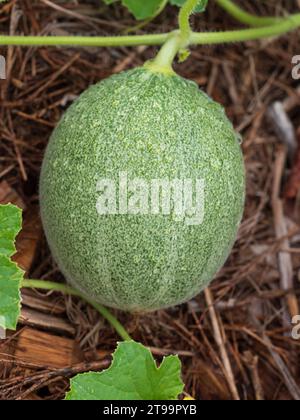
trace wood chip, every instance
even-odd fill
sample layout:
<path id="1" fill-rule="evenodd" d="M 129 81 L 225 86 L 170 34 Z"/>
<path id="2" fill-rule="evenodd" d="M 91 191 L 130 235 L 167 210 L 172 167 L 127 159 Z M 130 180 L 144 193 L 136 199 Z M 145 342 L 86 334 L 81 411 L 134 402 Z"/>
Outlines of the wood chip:
<path id="1" fill-rule="evenodd" d="M 26 206 L 24 202 L 17 192 L 5 181 L 1 181 L 3 182 L 0 182 L 0 204 L 6 204 L 10 203 L 15 205 L 23 209 L 24 211 L 26 208 Z"/>
<path id="2" fill-rule="evenodd" d="M 16 338 L 9 344 L 9 354 L 15 359 L 21 360 L 23 362 L 32 363 L 36 366 L 55 368 L 64 368 L 82 362 L 80 351 L 74 340 L 54 335 L 31 328 L 24 328 Z"/>
<path id="3" fill-rule="evenodd" d="M 28 275 L 35 257 L 38 247 L 42 232 L 42 227 L 39 215 L 38 207 L 32 207 L 28 212 L 24 214 L 22 231 L 20 233 L 17 238 L 16 244 L 17 252 L 13 258 L 14 261 L 25 271 L 26 275 Z"/>
<path id="4" fill-rule="evenodd" d="M 20 317 L 19 322 L 20 324 L 30 326 L 42 328 L 48 330 L 64 333 L 66 333 L 73 336 L 75 334 L 75 330 L 73 326 L 64 320 L 60 318 L 53 316 L 44 314 L 40 312 L 30 309 L 26 308 L 22 308 Z"/>
<path id="5" fill-rule="evenodd" d="M 53 315 L 60 315 L 66 312 L 65 304 L 61 303 L 48 299 L 45 297 L 41 298 L 40 296 L 35 294 L 35 292 L 28 289 L 22 289 L 22 305 L 35 310 L 45 313 Z"/>

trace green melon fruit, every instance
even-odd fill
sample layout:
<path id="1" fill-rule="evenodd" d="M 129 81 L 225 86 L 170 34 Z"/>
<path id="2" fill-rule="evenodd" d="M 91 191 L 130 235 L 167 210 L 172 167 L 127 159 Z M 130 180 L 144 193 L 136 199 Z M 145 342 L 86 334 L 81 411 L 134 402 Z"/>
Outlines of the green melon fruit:
<path id="1" fill-rule="evenodd" d="M 94 300 L 108 306 L 131 311 L 148 311 L 179 304 L 193 297 L 210 282 L 227 258 L 235 240 L 244 207 L 244 165 L 238 138 L 222 107 L 198 89 L 197 85 L 176 75 L 163 74 L 144 67 L 115 75 L 91 87 L 81 95 L 67 111 L 52 135 L 43 162 L 40 184 L 41 214 L 47 238 L 54 257 L 68 282 Z"/>

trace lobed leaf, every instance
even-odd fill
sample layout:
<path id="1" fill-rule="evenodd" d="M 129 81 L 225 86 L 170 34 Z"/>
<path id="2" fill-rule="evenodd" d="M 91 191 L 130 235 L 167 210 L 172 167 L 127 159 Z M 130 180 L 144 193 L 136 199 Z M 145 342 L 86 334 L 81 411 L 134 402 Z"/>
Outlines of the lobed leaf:
<path id="1" fill-rule="evenodd" d="M 153 17 L 156 13 L 164 1 L 165 0 L 145 0 L 147 1 L 141 0 L 122 0 L 122 4 L 133 14 L 136 19 L 141 20 L 147 19 Z"/>
<path id="2" fill-rule="evenodd" d="M 17 207 L 10 204 L 8 205 L 0 205 L 0 327 L 7 329 L 15 329 L 16 327 L 20 312 L 21 301 L 20 292 L 21 283 L 23 278 L 23 271 L 9 258 L 16 252 L 15 243 L 15 238 L 21 229 L 22 221 L 22 211 Z"/>
<path id="3" fill-rule="evenodd" d="M 110 368 L 100 373 L 86 373 L 78 375 L 71 380 L 71 391 L 66 395 L 66 400 L 172 400 L 176 399 L 183 389 L 183 384 L 180 377 L 181 367 L 181 363 L 178 356 L 167 356 L 158 368 L 156 363 L 149 349 L 145 347 L 141 344 L 133 341 L 120 342 L 113 356 L 113 360 Z"/>
<path id="4" fill-rule="evenodd" d="M 4 255 L 10 257 L 16 252 L 15 243 L 15 238 L 19 232 L 21 228 L 22 220 L 22 214 L 20 209 L 13 205 L 9 204 L 10 205 L 1 205 L 0 208 L 0 255 Z"/>
<path id="5" fill-rule="evenodd" d="M 162 5 L 164 2 L 164 0 L 103 0 L 105 4 L 109 5 L 118 1 L 121 1 L 122 5 L 126 7 L 133 14 L 136 19 L 141 20 L 147 19 L 153 17 Z M 197 7 L 195 8 L 195 12 L 203 12 L 206 8 L 208 0 L 199 0 Z M 169 0 L 170 4 L 179 6 L 180 8 L 184 4 L 186 0 Z"/>

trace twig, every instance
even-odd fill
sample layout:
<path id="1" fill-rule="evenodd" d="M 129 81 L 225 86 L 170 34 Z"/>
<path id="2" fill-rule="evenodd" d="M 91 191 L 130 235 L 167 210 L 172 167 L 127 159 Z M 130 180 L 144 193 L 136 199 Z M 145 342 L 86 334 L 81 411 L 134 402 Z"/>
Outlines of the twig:
<path id="1" fill-rule="evenodd" d="M 287 145 L 288 150 L 288 154 L 290 162 L 292 162 L 294 158 L 297 147 L 296 135 L 294 127 L 286 112 L 282 103 L 276 100 L 270 107 L 268 111 L 268 116 L 272 123 L 280 141 Z"/>
<path id="2" fill-rule="evenodd" d="M 47 372 L 41 372 L 36 375 L 33 375 L 30 377 L 25 378 L 24 383 L 28 384 L 32 383 L 35 384 L 28 389 L 22 394 L 15 399 L 20 400 L 25 398 L 34 391 L 36 391 L 50 381 L 54 382 L 58 380 L 62 377 L 64 378 L 68 378 L 83 372 L 92 371 L 96 371 L 101 370 L 107 368 L 110 364 L 110 359 L 106 359 L 104 360 L 87 363 L 81 363 L 76 365 L 72 367 L 59 369 L 53 371 Z"/>
<path id="3" fill-rule="evenodd" d="M 290 248 L 288 237 L 288 233 L 283 211 L 283 203 L 280 197 L 280 190 L 282 177 L 286 159 L 286 147 L 281 146 L 278 151 L 275 162 L 274 171 L 274 178 L 272 196 L 272 206 L 274 218 L 274 226 L 277 238 L 279 239 L 284 238 L 281 245 L 285 248 Z M 293 270 L 291 254 L 287 252 L 279 251 L 278 254 L 278 261 L 280 273 L 280 280 L 281 288 L 286 291 L 293 289 Z M 294 293 L 292 292 L 287 294 L 287 301 L 290 317 L 286 315 L 286 318 L 291 318 L 299 314 L 299 307 L 297 299 Z M 285 323 L 290 326 L 290 319 L 285 319 Z"/>
<path id="4" fill-rule="evenodd" d="M 283 360 L 279 354 L 276 350 L 273 344 L 260 323 L 257 318 L 252 317 L 253 322 L 257 327 L 261 334 L 264 344 L 265 344 L 274 360 L 275 363 L 283 378 L 287 388 L 294 399 L 300 401 L 300 390 L 290 371 Z"/>
<path id="5" fill-rule="evenodd" d="M 234 399 L 236 400 L 240 400 L 233 373 L 229 358 L 227 353 L 226 348 L 221 331 L 216 312 L 214 307 L 212 294 L 209 288 L 206 288 L 204 292 L 213 328 L 215 340 L 219 348 L 221 356 L 224 366 L 226 375 L 226 379 L 230 390 Z"/>
<path id="6" fill-rule="evenodd" d="M 258 368 L 258 356 L 252 356 L 254 355 L 250 353 L 252 352 L 247 351 L 244 355 L 245 356 L 245 360 L 250 371 L 251 376 L 254 389 L 255 392 L 256 400 L 260 401 L 265 400 L 262 386 L 259 375 Z"/>

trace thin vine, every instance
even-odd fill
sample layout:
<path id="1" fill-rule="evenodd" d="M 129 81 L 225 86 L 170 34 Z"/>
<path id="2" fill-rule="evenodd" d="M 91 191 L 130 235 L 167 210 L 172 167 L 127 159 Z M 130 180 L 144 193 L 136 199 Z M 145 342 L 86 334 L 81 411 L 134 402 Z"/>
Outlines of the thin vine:
<path id="1" fill-rule="evenodd" d="M 189 39 L 192 32 L 189 21 L 190 17 L 198 3 L 198 0 L 187 0 L 184 4 L 180 10 L 179 15 L 179 28 L 181 35 L 183 44 L 182 47 L 188 46 L 189 42 Z"/>
<path id="2" fill-rule="evenodd" d="M 265 26 L 272 25 L 279 22 L 278 21 L 283 18 L 275 17 L 262 17 L 251 14 L 247 12 L 237 5 L 230 0 L 215 0 L 217 4 L 225 10 L 229 14 L 238 21 L 244 24 L 255 27 L 260 27 Z"/>
<path id="3" fill-rule="evenodd" d="M 65 284 L 58 283 L 47 281 L 29 279 L 31 280 L 23 280 L 22 284 L 22 288 L 32 288 L 51 291 L 55 291 L 70 295 L 79 297 L 84 300 L 96 309 L 110 324 L 124 341 L 128 341 L 133 340 L 123 326 L 112 314 L 107 308 L 89 299 L 82 293 Z"/>
<path id="4" fill-rule="evenodd" d="M 107 47 L 138 46 L 163 45 L 170 37 L 174 31 L 168 33 L 139 35 L 97 37 L 81 36 L 10 36 L 0 35 L 0 45 L 11 46 L 54 46 L 87 47 Z M 229 31 L 211 32 L 191 32 L 189 41 L 189 45 L 222 44 L 222 43 L 239 42 L 277 36 L 290 32 L 300 27 L 300 12 L 278 20 L 275 24 L 247 29 Z"/>

